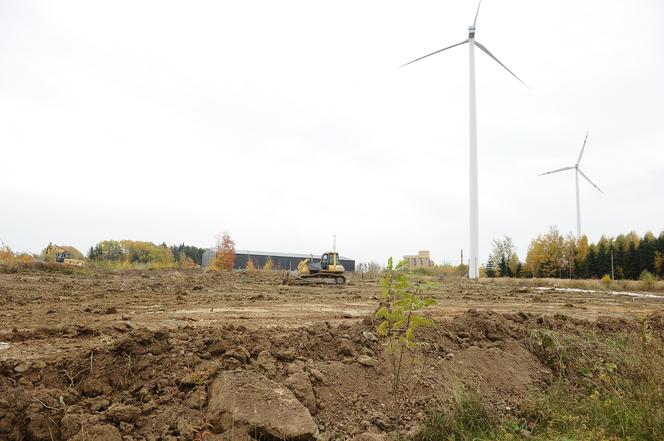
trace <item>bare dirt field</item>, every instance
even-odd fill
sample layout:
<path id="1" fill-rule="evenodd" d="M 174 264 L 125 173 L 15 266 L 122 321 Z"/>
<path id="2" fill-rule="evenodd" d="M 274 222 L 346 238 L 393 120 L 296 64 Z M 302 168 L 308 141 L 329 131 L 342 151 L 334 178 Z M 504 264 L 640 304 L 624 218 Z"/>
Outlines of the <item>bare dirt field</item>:
<path id="1" fill-rule="evenodd" d="M 430 294 L 439 302 L 427 312 L 435 322 L 418 336 L 421 346 L 409 357 L 405 396 L 398 405 L 390 392 L 391 365 L 371 318 L 379 303 L 380 287 L 377 281 L 352 280 L 347 286 L 281 286 L 281 274 L 174 271 L 163 270 L 69 274 L 37 272 L 0 275 L 0 439 L 17 440 L 102 439 L 106 440 L 173 439 L 240 439 L 247 436 L 269 439 L 344 438 L 366 432 L 380 434 L 399 429 L 408 433 L 432 406 L 448 397 L 461 385 L 476 388 L 493 405 L 507 412 L 519 408 L 526 396 L 549 383 L 553 371 L 523 343 L 531 329 L 542 327 L 572 332 L 637 327 L 646 317 L 662 323 L 664 296 L 642 297 L 602 293 L 566 292 L 459 279 L 442 279 Z M 399 413 L 405 404 L 410 410 L 404 418 Z M 254 409 L 247 417 L 242 410 L 248 406 Z"/>

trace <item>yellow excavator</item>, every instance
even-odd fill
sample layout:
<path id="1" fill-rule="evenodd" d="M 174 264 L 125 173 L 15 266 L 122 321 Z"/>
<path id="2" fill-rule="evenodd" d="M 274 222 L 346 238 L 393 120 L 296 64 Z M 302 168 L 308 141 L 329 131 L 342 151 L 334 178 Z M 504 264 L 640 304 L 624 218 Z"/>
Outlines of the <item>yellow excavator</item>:
<path id="1" fill-rule="evenodd" d="M 55 255 L 55 262 L 62 264 L 66 266 L 75 266 L 80 267 L 85 266 L 85 261 L 77 259 L 72 259 L 71 253 L 65 248 L 51 243 L 49 243 L 47 247 L 45 252 L 45 256 L 46 260 L 50 260 L 50 256 Z"/>
<path id="2" fill-rule="evenodd" d="M 298 265 L 297 271 L 288 273 L 284 283 L 291 285 L 300 285 L 326 283 L 333 283 L 339 285 L 343 284 L 347 281 L 344 275 L 345 269 L 340 262 L 339 256 L 337 252 L 327 252 L 322 255 L 319 262 L 313 262 L 312 259 L 304 259 Z"/>

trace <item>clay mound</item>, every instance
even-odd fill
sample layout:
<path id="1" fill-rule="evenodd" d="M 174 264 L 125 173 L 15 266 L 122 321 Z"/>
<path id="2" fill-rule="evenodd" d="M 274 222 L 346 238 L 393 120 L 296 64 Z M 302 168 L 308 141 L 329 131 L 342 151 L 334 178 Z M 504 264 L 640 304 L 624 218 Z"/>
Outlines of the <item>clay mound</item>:
<path id="1" fill-rule="evenodd" d="M 152 331 L 145 328 L 140 328 L 130 332 L 129 334 L 118 342 L 115 347 L 115 352 L 136 355 L 149 354 L 156 355 L 168 352 L 172 349 L 169 339 L 169 334 L 167 330 Z"/>
<path id="2" fill-rule="evenodd" d="M 510 315 L 497 313 L 492 311 L 478 311 L 474 309 L 470 309 L 452 320 L 452 326 L 455 330 L 458 337 L 467 341 L 498 341 L 510 338 L 518 339 L 524 337 L 524 326 L 521 325 L 530 318 L 524 314 L 514 314 Z"/>
<path id="3" fill-rule="evenodd" d="M 207 413 L 208 418 L 214 425 L 217 432 L 232 430 L 242 431 L 258 439 L 273 439 L 299 441 L 309 440 L 317 433 L 318 429 L 309 412 L 298 400 L 290 390 L 258 373 L 250 371 L 234 372 L 226 371 L 219 375 L 209 386 L 209 401 Z"/>

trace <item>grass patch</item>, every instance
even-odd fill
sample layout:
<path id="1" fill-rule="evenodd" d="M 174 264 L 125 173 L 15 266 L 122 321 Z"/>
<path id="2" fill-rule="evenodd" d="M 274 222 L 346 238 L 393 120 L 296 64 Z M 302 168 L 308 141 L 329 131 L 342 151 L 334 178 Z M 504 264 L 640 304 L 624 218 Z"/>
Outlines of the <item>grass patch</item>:
<path id="1" fill-rule="evenodd" d="M 591 332 L 578 335 L 543 329 L 533 330 L 526 340 L 526 346 L 555 373 L 555 379 L 547 389 L 526 401 L 514 415 L 503 415 L 487 405 L 477 393 L 459 393 L 448 407 L 431 413 L 425 424 L 424 437 L 425 441 L 442 440 L 464 441 L 477 440 L 518 440 L 522 439 L 541 440 L 638 440 L 649 441 L 664 440 L 664 353 L 661 330 L 653 329 L 649 320 L 643 320 L 640 330 L 633 328 L 616 332 L 601 333 Z"/>
<path id="2" fill-rule="evenodd" d="M 450 406 L 443 411 L 437 411 L 430 413 L 425 423 L 425 428 L 423 432 L 423 441 L 436 441 L 443 440 L 462 441 L 485 440 L 513 440 L 518 439 L 523 428 L 516 420 L 503 418 L 486 405 L 479 394 L 475 392 L 462 391 L 456 394 Z"/>

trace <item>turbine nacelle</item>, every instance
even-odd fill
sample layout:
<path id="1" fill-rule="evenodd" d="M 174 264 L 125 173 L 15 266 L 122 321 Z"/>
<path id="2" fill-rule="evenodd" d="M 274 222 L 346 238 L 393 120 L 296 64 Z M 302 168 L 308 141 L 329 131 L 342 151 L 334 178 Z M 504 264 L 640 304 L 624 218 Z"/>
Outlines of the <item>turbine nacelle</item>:
<path id="1" fill-rule="evenodd" d="M 476 29 L 474 25 L 469 27 L 469 38 L 474 38 Z"/>

